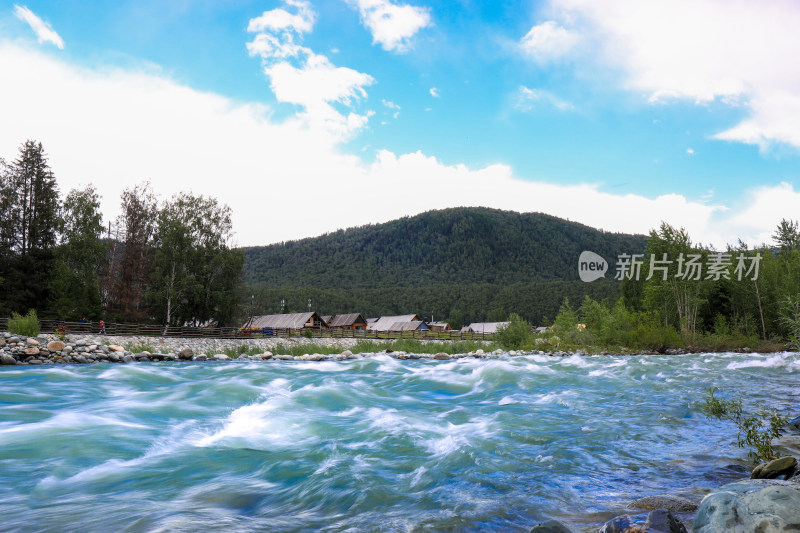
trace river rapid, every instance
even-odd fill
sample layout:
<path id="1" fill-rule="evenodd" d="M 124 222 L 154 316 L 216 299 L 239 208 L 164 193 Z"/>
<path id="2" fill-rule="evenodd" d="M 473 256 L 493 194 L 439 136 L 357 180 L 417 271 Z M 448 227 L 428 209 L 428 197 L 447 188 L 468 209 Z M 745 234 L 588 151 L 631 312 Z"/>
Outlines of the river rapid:
<path id="1" fill-rule="evenodd" d="M 800 355 L 791 353 L 763 354 L 726 353 L 667 356 L 527 356 L 443 361 L 395 359 L 382 354 L 347 361 L 146 363 L 21 367 L 0 367 L 0 531 L 179 531 L 524 531 L 547 518 L 559 519 L 577 531 L 592 531 L 638 497 L 668 493 L 698 500 L 711 489 L 741 477 L 748 462 L 746 451 L 735 446 L 736 431 L 731 423 L 706 419 L 701 410 L 706 389 L 716 386 L 725 399 L 741 394 L 750 410 L 765 406 L 800 415 Z M 788 437 L 785 444 L 797 451 L 797 438 Z"/>

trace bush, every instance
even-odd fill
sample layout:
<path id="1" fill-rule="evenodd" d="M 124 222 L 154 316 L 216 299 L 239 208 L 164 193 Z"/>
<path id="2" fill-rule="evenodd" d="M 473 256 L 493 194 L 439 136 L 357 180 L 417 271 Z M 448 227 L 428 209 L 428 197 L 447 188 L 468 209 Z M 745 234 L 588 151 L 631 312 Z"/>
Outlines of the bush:
<path id="1" fill-rule="evenodd" d="M 781 311 L 781 322 L 788 332 L 789 346 L 794 351 L 800 351 L 800 296 L 787 297 L 783 303 Z"/>
<path id="2" fill-rule="evenodd" d="M 738 428 L 737 443 L 739 447 L 751 446 L 748 456 L 756 463 L 769 461 L 779 458 L 772 446 L 773 439 L 779 438 L 784 432 L 784 428 L 790 416 L 782 416 L 773 410 L 760 409 L 754 416 L 744 417 L 741 396 L 736 400 L 721 400 L 714 396 L 714 389 L 710 389 L 703 408 L 707 418 L 725 419 L 734 422 Z"/>
<path id="3" fill-rule="evenodd" d="M 495 338 L 496 342 L 505 350 L 519 349 L 531 344 L 532 340 L 532 328 L 529 323 L 516 314 L 512 313 L 509 318 L 510 324 L 504 327 L 499 328 Z"/>
<path id="4" fill-rule="evenodd" d="M 8 328 L 10 333 L 21 335 L 28 337 L 35 337 L 39 335 L 40 327 L 38 320 L 37 315 L 35 310 L 30 310 L 27 315 L 22 316 L 14 311 L 8 322 Z"/>

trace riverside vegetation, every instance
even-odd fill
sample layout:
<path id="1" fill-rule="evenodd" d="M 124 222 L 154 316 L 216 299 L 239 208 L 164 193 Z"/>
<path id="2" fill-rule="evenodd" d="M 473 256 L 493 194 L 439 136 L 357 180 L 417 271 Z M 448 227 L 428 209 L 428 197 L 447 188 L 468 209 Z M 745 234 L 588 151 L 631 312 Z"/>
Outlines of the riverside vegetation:
<path id="1" fill-rule="evenodd" d="M 533 213 L 523 214 L 483 208 L 448 209 L 265 247 L 234 249 L 229 246 L 232 234 L 230 209 L 211 198 L 182 193 L 160 202 L 147 182 L 124 190 L 121 197 L 121 215 L 106 228 L 99 207 L 99 196 L 92 186 L 70 192 L 62 199 L 41 142 L 25 141 L 15 162 L 0 162 L 0 316 L 36 310 L 41 318 L 196 325 L 210 322 L 238 327 L 248 315 L 278 312 L 283 299 L 286 311 L 304 309 L 310 297 L 320 315 L 356 310 L 367 316 L 425 311 L 456 328 L 471 321 L 523 321 L 530 325 L 554 325 L 549 333 L 537 337 L 515 328 L 499 338 L 505 347 L 596 352 L 740 350 L 767 351 L 800 347 L 800 230 L 796 221 L 782 220 L 771 242 L 751 249 L 740 242 L 722 252 L 761 258 L 757 279 L 735 280 L 732 263 L 718 279 L 680 279 L 675 262 L 669 267 L 667 279 L 645 279 L 652 257 L 696 254 L 705 265 L 718 251 L 692 242 L 687 232 L 664 223 L 646 236 L 609 233 L 547 215 Z M 581 250 L 592 250 L 605 257 L 644 253 L 640 279 L 578 281 L 576 262 Z"/>

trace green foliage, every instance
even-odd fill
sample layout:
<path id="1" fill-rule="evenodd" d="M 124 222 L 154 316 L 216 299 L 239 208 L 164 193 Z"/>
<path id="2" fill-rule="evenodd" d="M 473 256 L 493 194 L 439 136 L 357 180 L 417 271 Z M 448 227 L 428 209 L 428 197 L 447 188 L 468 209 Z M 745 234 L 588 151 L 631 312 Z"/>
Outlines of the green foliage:
<path id="1" fill-rule="evenodd" d="M 751 446 L 748 455 L 755 463 L 773 460 L 779 458 L 772 445 L 773 439 L 780 438 L 789 419 L 789 416 L 782 416 L 773 410 L 761 409 L 752 416 L 746 416 L 743 411 L 743 406 L 741 397 L 735 400 L 723 400 L 716 397 L 713 389 L 709 389 L 703 408 L 707 418 L 713 418 L 732 421 L 737 427 L 737 445 L 740 447 Z"/>
<path id="2" fill-rule="evenodd" d="M 243 345 L 221 349 L 219 348 L 211 348 L 206 350 L 205 354 L 208 358 L 221 353 L 226 355 L 232 359 L 237 359 L 242 355 L 257 355 L 262 353 L 266 350 L 260 348 Z"/>
<path id="3" fill-rule="evenodd" d="M 10 333 L 21 335 L 28 337 L 35 337 L 39 335 L 40 329 L 40 325 L 38 321 L 36 310 L 31 309 L 24 317 L 14 311 L 8 321 L 8 328 Z"/>
<path id="4" fill-rule="evenodd" d="M 108 268 L 104 277 L 104 291 L 109 297 L 105 303 L 107 311 L 117 320 L 127 322 L 145 321 L 151 317 L 145 299 L 145 295 L 152 269 L 152 244 L 157 214 L 157 200 L 148 182 L 124 189 L 121 196 L 121 213 L 114 223 L 116 236 L 111 243 Z"/>
<path id="5" fill-rule="evenodd" d="M 289 309 L 305 309 L 309 297 L 314 302 L 315 310 L 322 315 L 353 311 L 361 312 L 365 317 L 373 317 L 425 311 L 432 312 L 435 317 L 449 317 L 447 321 L 454 328 L 474 322 L 487 322 L 492 309 L 502 308 L 517 313 L 534 326 L 549 325 L 546 317 L 555 317 L 564 298 L 568 297 L 572 301 L 581 301 L 587 294 L 596 300 L 616 299 L 620 287 L 613 280 L 599 280 L 593 283 L 555 280 L 512 284 L 507 286 L 487 284 L 420 285 L 411 287 L 383 288 L 316 288 L 312 287 L 280 288 L 269 286 L 250 287 L 246 294 L 255 296 L 253 305 L 245 301 L 245 313 L 254 308 L 257 314 L 276 314 L 280 312 L 280 301 L 284 298 Z"/>
<path id="6" fill-rule="evenodd" d="M 793 351 L 800 351 L 800 295 L 787 296 L 783 303 L 781 313 L 781 319 L 782 323 L 786 329 L 790 347 Z"/>
<path id="7" fill-rule="evenodd" d="M 399 339 L 392 341 L 381 341 L 361 340 L 349 349 L 352 353 L 375 353 L 386 350 L 392 350 L 396 352 L 435 354 L 441 352 L 451 354 L 475 352 L 478 348 L 488 352 L 498 348 L 497 343 L 485 343 L 474 341 L 459 341 L 425 342 L 418 339 Z M 344 349 L 340 347 L 310 343 L 306 344 L 287 344 L 279 343 L 271 351 L 276 354 L 283 354 L 295 356 L 316 353 L 328 355 L 341 353 Z"/>
<path id="8" fill-rule="evenodd" d="M 84 316 L 97 320 L 103 313 L 100 291 L 99 280 L 105 265 L 107 247 L 101 240 L 103 231 L 102 216 L 100 212 L 100 197 L 91 185 L 82 190 L 72 190 L 67 196 L 62 207 L 61 242 L 56 251 L 54 274 L 50 289 L 49 315 L 59 319 L 76 320 Z"/>
<path id="9" fill-rule="evenodd" d="M 135 343 L 129 342 L 124 345 L 125 350 L 134 353 L 140 353 L 146 351 L 150 353 L 157 353 L 157 350 L 153 344 L 149 341 L 142 341 Z"/>
<path id="10" fill-rule="evenodd" d="M 3 297 L 0 301 L 0 312 L 7 313 L 39 306 L 49 298 L 48 292 L 52 273 L 51 263 L 58 227 L 58 187 L 41 143 L 29 140 L 20 147 L 18 159 L 9 165 L 0 159 L 0 204 L 2 215 L 0 219 L 0 277 L 3 281 L 0 291 Z"/>
<path id="11" fill-rule="evenodd" d="M 225 322 L 233 315 L 236 305 L 236 288 L 242 268 L 243 256 L 242 252 L 230 250 L 228 243 L 232 235 L 231 211 L 228 207 L 217 203 L 216 199 L 182 193 L 163 205 L 159 211 L 154 243 L 154 267 L 150 288 L 150 296 L 155 305 L 155 311 L 160 320 L 167 324 L 180 323 L 201 324 L 213 319 L 219 322 Z"/>
<path id="12" fill-rule="evenodd" d="M 507 326 L 501 327 L 495 337 L 495 341 L 504 349 L 509 350 L 517 350 L 531 345 L 533 338 L 531 325 L 517 314 L 512 313 L 509 318 L 510 323 Z"/>
<path id="13" fill-rule="evenodd" d="M 249 294 L 256 294 L 257 313 L 278 313 L 281 298 L 285 299 L 290 308 L 302 308 L 310 296 L 317 305 L 316 311 L 325 314 L 356 310 L 369 317 L 414 312 L 448 318 L 453 327 L 475 322 L 503 320 L 513 311 L 535 325 L 542 325 L 546 316 L 555 316 L 565 296 L 579 302 L 586 293 L 596 298 L 617 298 L 620 286 L 609 279 L 589 284 L 578 281 L 576 262 L 581 250 L 590 249 L 608 258 L 623 252 L 642 253 L 646 241 L 642 236 L 609 233 L 540 213 L 519 213 L 483 208 L 456 208 L 429 212 L 385 223 L 343 230 L 313 238 L 245 249 L 246 258 L 244 272 Z"/>
<path id="14" fill-rule="evenodd" d="M 773 239 L 783 252 L 795 249 L 800 249 L 800 228 L 797 221 L 782 219 L 777 228 L 773 236 Z"/>

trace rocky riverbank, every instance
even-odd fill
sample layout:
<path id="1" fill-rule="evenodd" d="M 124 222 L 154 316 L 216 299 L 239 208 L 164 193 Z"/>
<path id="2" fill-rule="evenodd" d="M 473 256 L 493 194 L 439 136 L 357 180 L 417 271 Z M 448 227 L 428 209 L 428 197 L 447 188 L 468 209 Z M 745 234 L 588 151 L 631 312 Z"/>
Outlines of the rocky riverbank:
<path id="1" fill-rule="evenodd" d="M 631 503 L 629 508 L 650 513 L 620 515 L 608 521 L 600 528 L 599 533 L 688 533 L 687 523 L 693 533 L 718 533 L 732 531 L 744 533 L 772 533 L 800 530 L 800 474 L 797 460 L 789 455 L 754 467 L 749 477 L 725 485 L 711 492 L 698 503 L 682 497 L 671 495 L 659 495 L 642 498 Z M 573 533 L 570 529 L 562 523 L 555 520 L 550 520 L 533 527 L 529 533 Z M 798 417 L 789 426 L 796 431 L 800 421 Z"/>
<path id="2" fill-rule="evenodd" d="M 5 332 L 0 335 L 0 363 L 4 365 L 24 365 L 114 363 L 170 361 L 223 361 L 235 359 L 239 361 L 298 360 L 306 361 L 335 360 L 369 356 L 365 353 L 356 356 L 350 351 L 360 340 L 349 338 L 305 338 L 213 339 L 144 337 L 128 336 L 86 336 L 66 335 L 63 339 L 54 335 L 42 335 L 35 337 L 26 337 Z M 427 354 L 409 353 L 389 349 L 375 353 L 385 353 L 393 357 L 414 359 L 421 358 L 448 359 L 464 357 L 498 357 L 502 355 L 521 355 L 525 353 L 541 353 L 496 350 L 488 353 L 481 349 L 461 354 L 448 354 L 443 352 Z M 308 352 L 296 356 L 274 352 L 279 346 L 283 348 L 290 347 L 297 351 L 303 351 L 302 346 L 309 346 Z M 439 340 L 420 341 L 434 345 L 448 342 Z M 224 352 L 234 352 L 238 350 L 246 352 L 232 357 Z M 323 347 L 327 353 L 314 353 L 314 347 Z M 385 341 L 388 349 L 392 341 Z"/>

